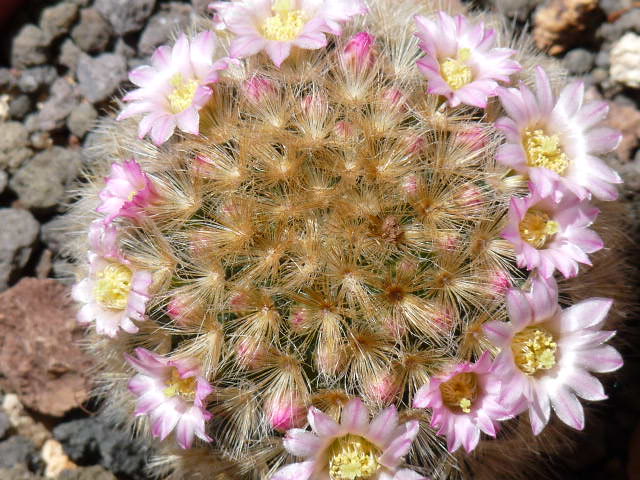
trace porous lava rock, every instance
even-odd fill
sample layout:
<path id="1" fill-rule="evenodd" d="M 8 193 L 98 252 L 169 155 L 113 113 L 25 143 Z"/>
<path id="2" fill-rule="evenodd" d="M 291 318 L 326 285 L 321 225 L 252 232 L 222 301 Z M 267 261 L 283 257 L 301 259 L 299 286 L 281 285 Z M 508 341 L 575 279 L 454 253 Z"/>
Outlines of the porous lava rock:
<path id="1" fill-rule="evenodd" d="M 75 308 L 70 298 L 69 289 L 55 280 L 24 278 L 14 287 L 0 294 L 0 387 L 18 393 L 24 405 L 42 414 L 60 417 L 71 409 L 76 408 L 89 398 L 89 385 L 87 373 L 91 365 L 91 360 L 77 345 L 83 334 L 83 330 L 75 321 Z"/>

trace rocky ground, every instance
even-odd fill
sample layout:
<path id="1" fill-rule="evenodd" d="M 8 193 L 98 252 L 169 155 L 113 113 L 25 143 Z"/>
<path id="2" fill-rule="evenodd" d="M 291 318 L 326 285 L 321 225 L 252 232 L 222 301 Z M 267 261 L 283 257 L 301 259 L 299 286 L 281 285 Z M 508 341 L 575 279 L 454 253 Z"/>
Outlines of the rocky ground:
<path id="1" fill-rule="evenodd" d="M 112 112 L 112 98 L 126 83 L 127 71 L 143 62 L 177 27 L 190 25 L 196 15 L 205 12 L 207 1 L 121 0 L 28 0 L 0 30 L 0 281 L 0 480 L 52 478 L 74 480 L 147 479 L 143 469 L 150 452 L 94 413 L 98 407 L 89 396 L 86 372 L 90 362 L 76 345 L 82 333 L 74 321 L 73 308 L 68 299 L 68 262 L 57 254 L 64 240 L 58 231 L 59 217 L 70 199 L 65 191 L 81 170 L 84 160 L 82 148 L 95 141 L 91 129 L 97 117 Z M 625 177 L 624 198 L 640 217 L 640 2 L 629 0 L 551 0 L 544 4 L 536 0 L 490 0 L 474 6 L 500 11 L 519 29 L 532 31 L 537 47 L 560 59 L 571 74 L 585 78 L 591 98 L 602 97 L 611 101 L 610 123 L 624 132 L 624 140 L 611 161 Z M 571 470 L 558 470 L 558 479 L 640 479 L 640 365 L 631 347 L 625 369 L 611 389 L 611 399 L 597 409 L 597 421 L 591 421 L 579 449 L 570 460 Z"/>

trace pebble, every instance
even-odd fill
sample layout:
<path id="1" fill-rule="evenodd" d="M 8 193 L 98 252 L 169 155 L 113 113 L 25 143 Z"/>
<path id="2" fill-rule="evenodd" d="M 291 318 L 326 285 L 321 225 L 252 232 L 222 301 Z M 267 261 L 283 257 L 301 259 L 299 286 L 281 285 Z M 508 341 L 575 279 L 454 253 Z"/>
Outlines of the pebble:
<path id="1" fill-rule="evenodd" d="M 13 171 L 20 167 L 23 162 L 32 155 L 32 151 L 28 147 L 28 140 L 29 132 L 21 122 L 6 122 L 0 124 L 0 169 L 5 170 Z"/>
<path id="2" fill-rule="evenodd" d="M 54 252 L 58 253 L 62 251 L 63 248 L 68 240 L 67 235 L 64 230 L 65 220 L 63 216 L 57 216 L 42 225 L 40 234 L 40 238 L 43 243 Z"/>
<path id="3" fill-rule="evenodd" d="M 115 34 L 122 35 L 142 29 L 146 20 L 151 14 L 155 6 L 156 0 L 96 0 L 95 7 L 98 10 L 108 19 L 112 26 Z"/>
<path id="4" fill-rule="evenodd" d="M 3 480 L 44 480 L 44 478 L 38 475 L 33 474 L 28 470 L 26 466 L 19 464 L 10 469 L 0 468 L 0 478 Z"/>
<path id="5" fill-rule="evenodd" d="M 56 480 L 117 480 L 113 474 L 107 471 L 102 467 L 98 465 L 84 468 L 78 468 L 71 470 L 65 470 L 58 476 Z"/>
<path id="6" fill-rule="evenodd" d="M 598 67 L 604 68 L 608 68 L 610 65 L 610 55 L 609 51 L 605 50 L 600 50 L 597 54 L 595 58 L 595 65 Z"/>
<path id="7" fill-rule="evenodd" d="M 552 0 L 538 9 L 534 18 L 533 38 L 536 44 L 541 50 L 547 51 L 552 55 L 559 55 L 575 45 L 588 43 L 589 37 L 595 29 L 605 19 L 598 5 L 598 0 Z"/>
<path id="8" fill-rule="evenodd" d="M 606 15 L 610 15 L 617 12 L 630 8 L 633 0 L 600 0 L 599 5 L 600 3 L 600 8 L 604 11 Z"/>
<path id="9" fill-rule="evenodd" d="M 71 38 L 65 39 L 60 48 L 60 53 L 58 57 L 57 63 L 67 68 L 72 72 L 75 73 L 77 67 L 78 57 L 81 55 L 82 51 L 74 42 Z"/>
<path id="10" fill-rule="evenodd" d="M 32 127 L 33 130 L 43 130 L 47 131 L 56 130 L 64 127 L 66 118 L 80 101 L 79 88 L 67 78 L 60 77 L 56 79 L 51 88 L 49 98 L 42 104 L 37 116 L 35 123 Z"/>
<path id="11" fill-rule="evenodd" d="M 57 73 L 54 67 L 48 65 L 28 69 L 21 72 L 17 84 L 18 88 L 25 93 L 33 93 L 44 87 L 48 87 L 57 79 Z"/>
<path id="12" fill-rule="evenodd" d="M 628 87 L 637 89 L 640 88 L 640 35 L 630 32 L 628 32 L 614 44 L 611 50 L 611 62 L 610 71 L 612 80 L 622 84 Z"/>
<path id="13" fill-rule="evenodd" d="M 50 431 L 41 423 L 35 421 L 26 411 L 20 400 L 16 394 L 10 393 L 4 396 L 2 403 L 2 408 L 9 417 L 11 425 L 16 432 L 32 441 L 37 448 L 41 448 L 48 439 L 52 438 Z"/>
<path id="14" fill-rule="evenodd" d="M 96 103 L 108 100 L 122 82 L 127 78 L 127 64 L 124 58 L 114 54 L 106 53 L 94 58 L 87 55 L 82 55 L 79 60 L 77 70 L 77 76 L 79 83 L 79 91 L 92 103 Z"/>
<path id="15" fill-rule="evenodd" d="M 68 2 L 64 2 L 57 5 L 45 9 L 42 13 L 40 21 L 40 26 L 45 35 L 51 40 L 55 39 L 67 33 L 77 18 L 78 9 L 78 5 Z"/>
<path id="16" fill-rule="evenodd" d="M 138 50 L 141 55 L 151 55 L 157 47 L 168 42 L 173 34 L 177 32 L 186 30 L 191 24 L 193 20 L 193 9 L 188 5 L 173 2 L 162 6 L 161 11 L 151 17 L 140 38 L 138 45 Z"/>
<path id="17" fill-rule="evenodd" d="M 143 473 L 143 468 L 147 463 L 151 452 L 150 448 L 138 441 L 132 439 L 130 433 L 120 428 L 113 427 L 104 419 L 100 416 L 64 422 L 53 429 L 53 435 L 63 446 L 67 455 L 75 462 L 81 464 L 89 462 L 97 463 L 117 475 L 129 476 L 142 480 L 148 478 Z"/>
<path id="18" fill-rule="evenodd" d="M 2 440 L 6 438 L 11 428 L 11 423 L 7 414 L 2 410 L 0 410 L 0 440 Z"/>
<path id="19" fill-rule="evenodd" d="M 592 52 L 582 48 L 578 48 L 568 51 L 563 60 L 565 66 L 570 73 L 576 75 L 581 75 L 589 72 L 593 68 L 595 56 Z"/>
<path id="20" fill-rule="evenodd" d="M 0 291 L 5 290 L 9 284 L 21 271 L 26 265 L 31 256 L 35 242 L 37 238 L 39 229 L 39 224 L 31 214 L 26 210 L 10 208 L 0 209 L 0 225 L 11 225 L 11 228 L 4 228 L 0 229 Z"/>
<path id="21" fill-rule="evenodd" d="M 635 8 L 622 15 L 619 19 L 612 23 L 604 23 L 598 30 L 596 36 L 598 39 L 610 44 L 621 38 L 626 32 L 631 31 L 640 34 L 640 8 Z"/>
<path id="22" fill-rule="evenodd" d="M 5 188 L 6 189 L 8 182 L 8 173 L 2 170 L 0 170 L 0 194 L 4 193 Z"/>
<path id="23" fill-rule="evenodd" d="M 98 10 L 91 8 L 81 10 L 79 23 L 72 29 L 71 36 L 77 46 L 82 50 L 88 53 L 93 53 L 103 51 L 107 46 L 110 40 L 112 33 L 112 29 L 109 23 Z"/>
<path id="24" fill-rule="evenodd" d="M 621 131 L 622 135 L 622 139 L 616 151 L 623 162 L 627 162 L 631 160 L 632 152 L 639 146 L 640 138 L 640 112 L 634 105 L 624 104 L 617 101 L 610 103 L 610 111 L 606 123 L 611 127 Z"/>
<path id="25" fill-rule="evenodd" d="M 73 135 L 82 138 L 89 130 L 93 128 L 98 116 L 98 113 L 92 105 L 88 103 L 81 103 L 72 111 L 67 120 L 67 126 Z"/>
<path id="26" fill-rule="evenodd" d="M 38 453 L 36 446 L 28 439 L 21 436 L 17 435 L 11 437 L 7 440 L 0 442 L 0 468 L 10 468 L 19 464 L 23 464 L 32 465 L 37 462 L 36 458 Z"/>
<path id="27" fill-rule="evenodd" d="M 32 107 L 31 98 L 27 95 L 17 95 L 10 100 L 9 107 L 9 113 L 11 118 L 15 120 L 20 120 L 24 119 L 27 114 L 31 111 Z"/>
<path id="28" fill-rule="evenodd" d="M 538 2 L 537 0 L 493 0 L 492 2 L 496 11 L 507 16 L 523 22 L 527 20 L 532 10 L 537 6 Z"/>
<path id="29" fill-rule="evenodd" d="M 47 52 L 48 40 L 46 35 L 41 29 L 34 25 L 29 24 L 24 26 L 13 40 L 11 51 L 11 63 L 12 67 L 20 69 L 42 64 L 47 61 Z"/>
<path id="30" fill-rule="evenodd" d="M 41 210 L 51 209 L 57 206 L 64 198 L 67 186 L 77 177 L 81 164 L 81 156 L 79 152 L 55 146 L 50 149 L 39 153 L 17 171 L 10 181 L 10 187 L 18 196 L 22 205 L 29 209 Z"/>
<path id="31" fill-rule="evenodd" d="M 209 13 L 208 5 L 211 3 L 210 0 L 191 0 L 191 4 L 194 10 L 197 14 L 203 15 Z"/>

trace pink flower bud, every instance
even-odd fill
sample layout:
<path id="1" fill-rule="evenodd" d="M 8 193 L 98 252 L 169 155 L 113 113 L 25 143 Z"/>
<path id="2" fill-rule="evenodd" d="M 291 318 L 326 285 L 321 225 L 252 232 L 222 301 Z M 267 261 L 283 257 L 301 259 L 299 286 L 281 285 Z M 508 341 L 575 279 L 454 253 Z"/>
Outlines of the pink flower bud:
<path id="1" fill-rule="evenodd" d="M 418 189 L 418 177 L 412 174 L 404 178 L 402 182 L 402 187 L 405 192 L 410 195 L 416 194 Z"/>
<path id="2" fill-rule="evenodd" d="M 302 110 L 305 115 L 312 115 L 318 113 L 326 107 L 327 103 L 325 99 L 317 95 L 306 95 L 301 101 L 301 106 Z"/>
<path id="3" fill-rule="evenodd" d="M 249 100 L 255 103 L 258 103 L 268 96 L 273 95 L 276 91 L 272 81 L 262 76 L 254 76 L 245 82 L 243 86 L 243 92 Z"/>
<path id="4" fill-rule="evenodd" d="M 255 369 L 263 363 L 266 353 L 265 348 L 257 341 L 249 339 L 243 339 L 236 344 L 235 349 L 238 363 L 245 368 Z"/>
<path id="5" fill-rule="evenodd" d="M 456 137 L 457 141 L 465 145 L 474 150 L 481 149 L 487 145 L 487 135 L 485 131 L 482 127 L 477 126 L 473 126 L 464 129 L 458 133 Z"/>
<path id="6" fill-rule="evenodd" d="M 454 321 L 454 317 L 453 312 L 451 308 L 447 306 L 440 306 L 434 313 L 433 320 L 436 325 L 440 328 L 444 330 L 449 330 L 453 327 Z"/>
<path id="7" fill-rule="evenodd" d="M 300 308 L 292 313 L 289 318 L 289 321 L 293 330 L 295 331 L 299 331 L 303 330 L 308 325 L 309 319 L 309 313 L 305 308 Z"/>
<path id="8" fill-rule="evenodd" d="M 390 403 L 399 392 L 399 387 L 396 379 L 392 374 L 388 373 L 375 378 L 364 386 L 369 397 L 376 402 L 384 404 Z"/>
<path id="9" fill-rule="evenodd" d="M 307 407 L 296 396 L 290 395 L 284 395 L 269 399 L 265 402 L 264 409 L 269 423 L 276 431 L 284 432 L 293 428 L 299 428 L 304 426 L 306 422 Z"/>
<path id="10" fill-rule="evenodd" d="M 457 250 L 460 244 L 460 236 L 455 232 L 441 232 L 436 239 L 436 243 L 439 250 L 445 251 L 449 252 Z"/>
<path id="11" fill-rule="evenodd" d="M 406 98 L 404 94 L 401 90 L 394 88 L 389 88 L 384 91 L 382 95 L 383 103 L 393 107 L 405 106 L 404 105 L 406 102 Z"/>
<path id="12" fill-rule="evenodd" d="M 496 297 L 502 297 L 511 286 L 511 281 L 510 277 L 507 272 L 501 269 L 496 269 L 490 273 L 489 277 L 490 283 L 492 287 L 493 292 Z"/>
<path id="13" fill-rule="evenodd" d="M 335 124 L 334 130 L 336 135 L 344 139 L 353 137 L 354 133 L 354 129 L 353 125 L 349 122 L 344 121 L 340 121 Z"/>
<path id="14" fill-rule="evenodd" d="M 343 51 L 342 56 L 343 64 L 358 70 L 370 67 L 375 62 L 375 53 L 373 49 L 375 41 L 375 37 L 367 32 L 360 32 L 352 37 L 348 42 Z"/>
<path id="15" fill-rule="evenodd" d="M 484 194 L 482 190 L 478 187 L 472 184 L 469 184 L 463 188 L 460 194 L 456 199 L 457 204 L 462 207 L 477 207 L 481 206 L 484 202 Z"/>

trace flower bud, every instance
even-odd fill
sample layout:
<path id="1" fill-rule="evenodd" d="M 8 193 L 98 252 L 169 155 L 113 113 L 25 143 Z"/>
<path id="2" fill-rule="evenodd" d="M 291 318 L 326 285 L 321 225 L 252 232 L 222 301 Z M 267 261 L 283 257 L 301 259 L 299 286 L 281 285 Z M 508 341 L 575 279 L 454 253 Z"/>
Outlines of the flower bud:
<path id="1" fill-rule="evenodd" d="M 303 402 L 298 399 L 294 394 L 286 394 L 272 397 L 265 402 L 264 409 L 270 426 L 277 431 L 284 432 L 293 428 L 299 428 L 304 426 L 306 422 L 307 409 Z"/>
<path id="2" fill-rule="evenodd" d="M 368 396 L 377 403 L 386 404 L 392 402 L 394 398 L 399 392 L 399 386 L 397 380 L 394 375 L 390 373 L 387 373 L 382 375 L 376 376 L 373 380 L 366 382 L 365 387 Z"/>
<path id="3" fill-rule="evenodd" d="M 375 37 L 367 32 L 360 32 L 352 37 L 348 42 L 343 51 L 342 56 L 343 65 L 359 70 L 370 67 L 375 62 L 375 53 L 373 49 L 375 41 Z"/>
<path id="4" fill-rule="evenodd" d="M 245 82 L 243 86 L 243 92 L 248 99 L 254 103 L 259 103 L 266 97 L 275 93 L 276 91 L 272 81 L 262 76 L 254 76 Z"/>

